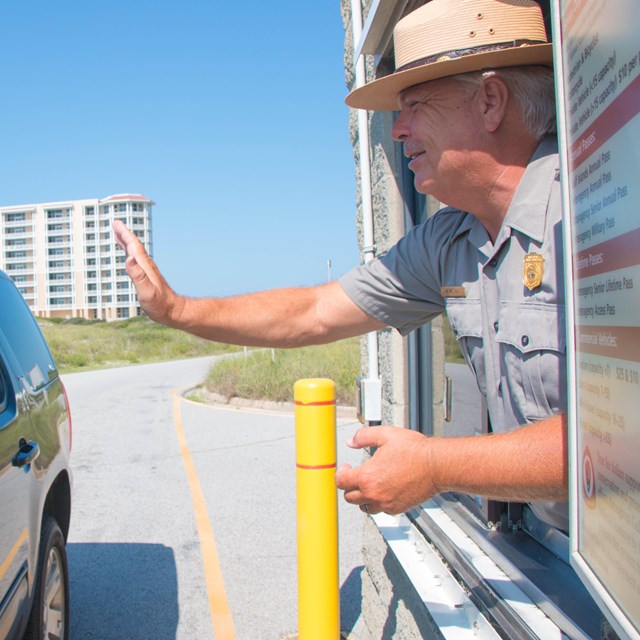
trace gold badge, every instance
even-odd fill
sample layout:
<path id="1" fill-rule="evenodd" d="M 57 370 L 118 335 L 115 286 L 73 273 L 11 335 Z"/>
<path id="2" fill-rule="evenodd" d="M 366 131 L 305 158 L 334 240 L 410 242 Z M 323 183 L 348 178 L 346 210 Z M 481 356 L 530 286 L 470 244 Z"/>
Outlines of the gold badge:
<path id="1" fill-rule="evenodd" d="M 524 264 L 523 283 L 530 291 L 541 285 L 544 271 L 544 258 L 541 254 L 531 253 L 524 256 Z"/>

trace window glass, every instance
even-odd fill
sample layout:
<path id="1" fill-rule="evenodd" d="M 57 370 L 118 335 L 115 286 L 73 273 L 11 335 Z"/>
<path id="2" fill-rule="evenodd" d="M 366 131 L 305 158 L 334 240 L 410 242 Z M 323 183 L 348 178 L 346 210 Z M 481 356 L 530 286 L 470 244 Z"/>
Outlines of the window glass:
<path id="1" fill-rule="evenodd" d="M 4 278 L 0 278 L 0 307 L 3 311 L 0 315 L 0 330 L 4 335 L 14 354 L 22 371 L 31 387 L 35 389 L 42 387 L 50 377 L 50 372 L 55 371 L 53 360 L 37 326 L 36 322 L 30 310 L 13 284 Z"/>

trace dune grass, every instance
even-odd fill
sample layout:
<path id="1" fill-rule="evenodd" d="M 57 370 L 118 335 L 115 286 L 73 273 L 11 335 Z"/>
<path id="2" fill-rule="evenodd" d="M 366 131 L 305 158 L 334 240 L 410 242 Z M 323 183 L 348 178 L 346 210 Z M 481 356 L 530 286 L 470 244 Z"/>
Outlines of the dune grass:
<path id="1" fill-rule="evenodd" d="M 142 317 L 108 323 L 100 321 L 45 319 L 38 320 L 60 371 L 66 373 L 111 367 L 238 352 L 242 348 L 203 340 L 190 334 L 159 325 L 146 318 Z M 235 397 L 281 401 L 292 401 L 294 382 L 300 378 L 327 377 L 336 381 L 336 399 L 339 404 L 353 405 L 355 397 L 355 377 L 361 373 L 360 347 L 359 337 L 332 344 L 294 349 L 257 350 L 249 353 L 246 357 L 226 359 L 213 366 L 202 385 L 206 390 L 228 398 Z M 456 340 L 447 322 L 444 323 L 446 356 L 448 362 L 464 362 Z"/>
<path id="2" fill-rule="evenodd" d="M 354 338 L 327 345 L 290 349 L 263 350 L 250 353 L 246 358 L 235 358 L 219 362 L 211 369 L 203 385 L 208 391 L 222 395 L 228 400 L 233 397 L 239 397 L 251 399 L 269 399 L 275 401 L 293 401 L 293 386 L 298 379 L 319 377 L 333 379 L 336 384 L 336 399 L 338 404 L 353 405 L 355 397 L 355 378 L 360 372 L 359 338 Z"/>
<path id="3" fill-rule="evenodd" d="M 151 362 L 156 362 L 227 353 L 240 350 L 238 347 L 211 342 L 155 323 L 147 318 L 140 317 L 108 323 L 101 321 L 42 319 L 38 320 L 59 369 L 63 373 Z"/>

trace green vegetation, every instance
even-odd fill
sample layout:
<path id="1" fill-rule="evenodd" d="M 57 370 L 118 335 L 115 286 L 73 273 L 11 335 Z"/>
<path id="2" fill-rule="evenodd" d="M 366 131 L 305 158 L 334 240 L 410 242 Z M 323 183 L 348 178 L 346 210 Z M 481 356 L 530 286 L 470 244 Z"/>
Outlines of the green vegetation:
<path id="1" fill-rule="evenodd" d="M 285 350 L 280 349 L 255 351 L 245 358 L 236 358 L 225 360 L 212 367 L 203 384 L 207 391 L 224 396 L 227 400 L 233 397 L 253 399 L 268 399 L 276 401 L 293 401 L 293 385 L 299 378 L 328 377 L 336 382 L 336 397 L 338 404 L 352 405 L 355 400 L 355 377 L 361 373 L 361 364 L 358 337 L 327 345 Z M 446 358 L 448 362 L 464 363 L 464 359 L 449 324 L 445 321 L 444 325 Z"/>
<path id="2" fill-rule="evenodd" d="M 224 345 L 207 341 L 189 334 L 156 324 L 147 318 L 140 317 L 115 322 L 91 321 L 79 319 L 66 320 L 58 319 L 37 319 L 44 334 L 59 369 L 62 373 L 151 362 L 157 362 L 226 353 L 238 350 L 238 347 Z"/>
<path id="3" fill-rule="evenodd" d="M 293 401 L 293 386 L 297 379 L 322 377 L 330 378 L 336 382 L 336 399 L 338 404 L 353 405 L 354 401 L 355 378 L 360 372 L 359 338 L 353 338 L 327 345 L 290 349 L 263 350 L 254 352 L 245 358 L 236 358 L 225 360 L 213 366 L 203 384 L 207 390 L 224 396 L 228 399 L 232 397 L 239 397 L 252 399 L 268 399 L 276 401 Z"/>
<path id="4" fill-rule="evenodd" d="M 445 315 L 443 319 L 443 330 L 445 346 L 445 358 L 446 362 L 463 364 L 466 362 L 463 355 L 458 342 L 454 334 L 447 317 Z"/>
<path id="5" fill-rule="evenodd" d="M 209 342 L 186 333 L 159 325 L 146 318 L 133 318 L 109 323 L 101 321 L 46 319 L 38 319 L 61 373 L 66 373 L 93 369 L 237 352 L 238 347 Z M 354 380 L 361 372 L 359 338 L 354 338 L 328 345 L 291 349 L 263 350 L 252 352 L 246 357 L 226 359 L 218 363 L 212 368 L 203 384 L 206 390 L 229 398 L 234 397 L 291 402 L 294 382 L 300 378 L 327 377 L 336 381 L 336 395 L 338 404 L 354 404 Z M 443 323 L 445 339 L 446 357 L 448 362 L 464 362 L 460 349 L 447 321 Z"/>

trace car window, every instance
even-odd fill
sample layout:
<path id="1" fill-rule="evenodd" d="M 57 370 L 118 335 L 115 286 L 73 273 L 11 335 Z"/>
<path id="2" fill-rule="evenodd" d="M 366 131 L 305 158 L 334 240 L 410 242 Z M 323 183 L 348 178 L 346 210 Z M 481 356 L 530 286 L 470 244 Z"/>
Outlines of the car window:
<path id="1" fill-rule="evenodd" d="M 38 389 L 47 383 L 56 369 L 51 355 L 42 337 L 34 317 L 21 295 L 12 283 L 4 278 L 0 278 L 0 325 L 0 330 L 4 335 L 13 352 L 24 375 L 32 389 Z"/>

